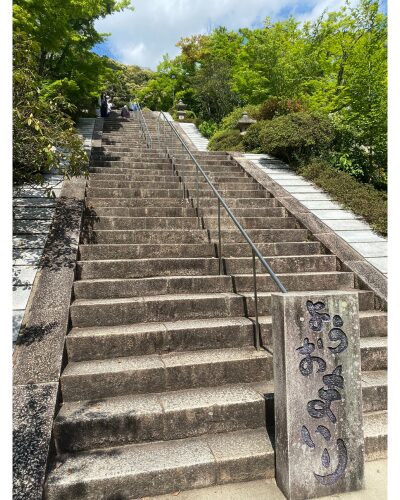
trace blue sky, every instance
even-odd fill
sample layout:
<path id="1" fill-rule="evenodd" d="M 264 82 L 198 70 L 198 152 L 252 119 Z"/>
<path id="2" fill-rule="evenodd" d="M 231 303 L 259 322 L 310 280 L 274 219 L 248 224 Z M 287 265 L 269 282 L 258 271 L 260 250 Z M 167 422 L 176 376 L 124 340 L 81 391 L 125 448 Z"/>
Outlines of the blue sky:
<path id="1" fill-rule="evenodd" d="M 284 19 L 292 15 L 301 21 L 316 19 L 325 9 L 332 11 L 345 4 L 345 0 L 309 0 L 305 1 L 291 0 L 132 0 L 135 11 L 123 11 L 98 21 L 95 26 L 99 32 L 112 34 L 105 43 L 95 47 L 94 51 L 101 55 L 107 55 L 126 64 L 134 64 L 155 69 L 165 52 L 174 58 L 180 51 L 175 45 L 180 38 L 199 33 L 207 33 L 217 26 L 223 25 L 230 29 L 237 29 L 241 27 L 259 28 L 267 16 L 271 17 L 274 21 Z M 386 11 L 386 0 L 384 0 L 382 9 Z M 358 0 L 351 0 L 352 5 Z"/>

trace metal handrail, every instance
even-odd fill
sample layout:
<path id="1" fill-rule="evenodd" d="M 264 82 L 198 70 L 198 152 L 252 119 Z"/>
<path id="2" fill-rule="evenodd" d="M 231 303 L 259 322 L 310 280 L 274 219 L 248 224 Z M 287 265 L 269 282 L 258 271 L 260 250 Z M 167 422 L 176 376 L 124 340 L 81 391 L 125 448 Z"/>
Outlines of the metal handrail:
<path id="1" fill-rule="evenodd" d="M 158 144 L 161 140 L 160 126 L 161 116 L 163 117 L 163 134 L 165 143 L 165 123 L 167 123 L 181 144 L 182 149 L 184 149 L 196 166 L 196 204 L 198 221 L 200 220 L 199 211 L 199 191 L 198 172 L 200 172 L 218 200 L 218 239 L 219 271 L 222 275 L 222 248 L 221 225 L 221 205 L 223 206 L 228 215 L 251 248 L 252 252 L 253 276 L 256 323 L 256 348 L 260 350 L 260 328 L 258 318 L 257 295 L 257 288 L 256 279 L 257 275 L 255 261 L 256 256 L 272 278 L 272 279 L 282 293 L 288 293 L 288 291 L 273 271 L 271 267 L 264 258 L 259 250 L 253 242 L 248 234 L 232 212 L 223 198 L 215 187 L 206 173 L 188 148 L 172 123 L 167 118 L 165 114 L 161 111 L 157 119 Z M 173 172 L 175 173 L 175 158 L 170 152 L 168 147 L 164 144 L 167 156 L 171 159 Z M 184 188 L 184 198 L 185 196 L 185 186 Z"/>
<path id="2" fill-rule="evenodd" d="M 137 107 L 138 109 L 134 112 L 137 113 L 138 120 L 144 137 L 146 141 L 146 146 L 151 149 L 152 147 L 152 141 L 150 133 L 148 129 L 146 121 L 145 121 L 141 107 L 139 103 L 137 103 Z"/>

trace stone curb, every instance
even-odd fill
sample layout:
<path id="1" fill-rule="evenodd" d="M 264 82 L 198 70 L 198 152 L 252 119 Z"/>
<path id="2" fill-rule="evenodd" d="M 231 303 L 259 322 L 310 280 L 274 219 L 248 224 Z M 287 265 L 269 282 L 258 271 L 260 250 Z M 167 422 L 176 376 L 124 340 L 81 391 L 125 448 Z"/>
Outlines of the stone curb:
<path id="1" fill-rule="evenodd" d="M 76 265 L 84 205 L 86 179 L 82 177 L 64 181 L 62 190 L 55 209 L 55 213 L 26 309 L 13 357 L 13 500 L 34 500 L 43 498 L 43 486 L 50 459 L 53 454 L 52 434 L 53 420 L 56 413 L 59 399 L 59 378 L 65 361 L 64 346 L 69 324 L 69 310 Z M 96 119 L 93 134 L 93 146 L 101 137 L 102 119 Z"/>
<path id="2" fill-rule="evenodd" d="M 297 219 L 302 226 L 310 230 L 316 240 L 321 242 L 326 248 L 338 257 L 342 271 L 352 271 L 355 275 L 357 281 L 356 285 L 364 289 L 369 289 L 373 291 L 375 295 L 376 308 L 386 309 L 387 305 L 387 278 L 372 265 L 359 253 L 353 248 L 287 191 L 273 180 L 268 174 L 262 171 L 249 160 L 245 159 L 241 153 L 233 152 L 228 152 L 232 159 L 238 163 L 246 172 L 269 191 L 288 211 L 291 215 Z"/>

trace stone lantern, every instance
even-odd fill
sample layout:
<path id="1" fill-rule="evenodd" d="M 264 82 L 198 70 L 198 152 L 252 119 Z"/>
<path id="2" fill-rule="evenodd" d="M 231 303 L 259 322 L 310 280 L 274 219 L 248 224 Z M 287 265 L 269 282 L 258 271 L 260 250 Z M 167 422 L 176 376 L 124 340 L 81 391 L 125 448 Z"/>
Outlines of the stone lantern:
<path id="1" fill-rule="evenodd" d="M 178 120 L 184 120 L 186 112 L 187 105 L 183 103 L 182 99 L 181 98 L 176 106 Z"/>
<path id="2" fill-rule="evenodd" d="M 237 128 L 241 129 L 240 130 L 240 134 L 243 135 L 245 134 L 248 128 L 251 124 L 256 123 L 256 120 L 253 119 L 248 116 L 247 112 L 244 112 L 241 117 L 237 123 Z"/>

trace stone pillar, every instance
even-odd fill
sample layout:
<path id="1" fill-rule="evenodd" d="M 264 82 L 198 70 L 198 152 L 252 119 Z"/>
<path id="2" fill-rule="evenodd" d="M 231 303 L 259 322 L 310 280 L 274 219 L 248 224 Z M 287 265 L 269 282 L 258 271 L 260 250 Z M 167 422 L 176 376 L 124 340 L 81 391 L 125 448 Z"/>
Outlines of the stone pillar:
<path id="1" fill-rule="evenodd" d="M 364 482 L 364 441 L 363 437 L 358 295 L 354 292 L 339 291 L 335 292 L 295 292 L 284 294 L 272 293 L 272 315 L 274 358 L 274 383 L 276 478 L 277 484 L 289 500 L 300 500 L 362 489 Z"/>

